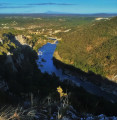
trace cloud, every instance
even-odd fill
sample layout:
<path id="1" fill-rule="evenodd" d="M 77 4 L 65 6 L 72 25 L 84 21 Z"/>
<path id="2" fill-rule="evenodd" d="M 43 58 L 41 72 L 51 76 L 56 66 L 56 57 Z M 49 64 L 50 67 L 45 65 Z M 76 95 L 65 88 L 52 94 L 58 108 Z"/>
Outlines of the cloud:
<path id="1" fill-rule="evenodd" d="M 0 3 L 0 9 L 4 9 L 11 8 L 11 9 L 16 8 L 29 8 L 30 6 L 25 5 L 21 5 L 8 3 Z"/>
<path id="2" fill-rule="evenodd" d="M 41 6 L 50 5 L 63 6 L 69 6 L 76 5 L 78 4 L 64 3 L 39 3 L 25 4 L 18 4 L 4 3 L 0 3 L 0 9 L 6 9 L 10 8 L 8 9 L 22 8 L 29 8 L 35 6 Z"/>
<path id="3" fill-rule="evenodd" d="M 11 9 L 16 8 L 28 8 L 30 6 L 0 6 L 0 9 L 4 9 L 11 8 Z"/>
<path id="4" fill-rule="evenodd" d="M 65 6 L 69 5 L 67 6 L 71 5 L 75 5 L 77 4 L 65 3 L 38 3 L 32 4 L 34 3 L 30 4 L 26 4 L 29 5 L 37 5 L 35 6 L 41 5 L 39 6 L 48 5 L 58 5 L 63 6 L 61 5 Z"/>

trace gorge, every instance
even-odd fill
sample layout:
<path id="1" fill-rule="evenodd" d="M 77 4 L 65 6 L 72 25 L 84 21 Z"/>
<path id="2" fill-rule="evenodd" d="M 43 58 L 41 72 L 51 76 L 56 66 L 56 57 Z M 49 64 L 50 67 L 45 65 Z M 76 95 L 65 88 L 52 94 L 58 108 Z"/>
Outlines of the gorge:
<path id="1" fill-rule="evenodd" d="M 98 96 L 103 97 L 108 100 L 112 102 L 117 102 L 117 96 L 103 90 L 98 86 L 97 86 L 94 84 L 90 82 L 85 80 L 86 81 L 82 80 L 82 79 L 80 75 L 80 74 L 76 76 L 74 75 L 72 75 L 72 71 L 68 70 L 70 69 L 65 69 L 65 70 L 61 68 L 58 68 L 54 65 L 53 60 L 53 55 L 55 51 L 57 44 L 59 44 L 58 42 L 54 43 L 56 44 L 48 43 L 40 48 L 38 51 L 40 53 L 42 53 L 38 55 L 38 59 L 37 61 L 38 67 L 41 71 L 43 73 L 47 72 L 47 73 L 51 75 L 52 73 L 53 75 L 53 73 L 63 81 L 64 80 L 69 80 L 76 84 L 76 85 L 80 87 L 80 86 L 84 88 L 84 89 L 90 93 Z"/>

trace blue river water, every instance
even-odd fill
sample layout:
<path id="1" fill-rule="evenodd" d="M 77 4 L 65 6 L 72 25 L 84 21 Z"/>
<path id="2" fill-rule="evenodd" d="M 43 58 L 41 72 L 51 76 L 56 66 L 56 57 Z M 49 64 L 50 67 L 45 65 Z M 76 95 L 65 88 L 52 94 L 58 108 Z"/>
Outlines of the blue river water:
<path id="1" fill-rule="evenodd" d="M 116 96 L 112 94 L 102 90 L 97 86 L 90 82 L 81 80 L 80 77 L 72 75 L 70 71 L 70 70 L 65 71 L 67 72 L 62 72 L 64 71 L 60 68 L 61 69 L 56 68 L 56 67 L 53 63 L 53 55 L 57 45 L 57 43 L 54 44 L 48 43 L 47 44 L 40 48 L 38 52 L 39 53 L 37 62 L 38 66 L 38 67 L 41 71 L 42 73 L 47 72 L 49 74 L 55 73 L 56 76 L 60 78 L 60 80 L 64 80 L 66 79 L 70 80 L 78 86 L 81 86 L 82 87 L 87 91 L 92 94 L 96 94 L 95 95 L 103 97 L 108 100 L 112 102 L 117 102 L 117 96 Z"/>

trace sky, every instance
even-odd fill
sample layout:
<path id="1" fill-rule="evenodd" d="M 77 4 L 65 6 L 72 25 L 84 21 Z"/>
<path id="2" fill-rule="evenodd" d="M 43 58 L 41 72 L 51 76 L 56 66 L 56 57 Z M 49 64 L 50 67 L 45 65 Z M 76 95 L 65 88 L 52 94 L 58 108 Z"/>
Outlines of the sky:
<path id="1" fill-rule="evenodd" d="M 100 13 L 117 13 L 117 0 L 0 0 L 0 13 L 50 13 L 54 12 L 59 13 L 66 13 L 83 14 Z"/>

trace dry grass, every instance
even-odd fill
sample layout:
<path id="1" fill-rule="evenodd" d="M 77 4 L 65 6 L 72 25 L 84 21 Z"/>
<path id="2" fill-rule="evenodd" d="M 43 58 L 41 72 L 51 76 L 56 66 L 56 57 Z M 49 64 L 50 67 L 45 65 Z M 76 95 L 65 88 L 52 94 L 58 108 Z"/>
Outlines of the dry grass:
<path id="1" fill-rule="evenodd" d="M 33 120 L 35 118 L 36 112 L 34 109 L 35 108 L 25 109 L 25 110 L 21 107 L 17 107 L 17 108 L 10 106 L 8 107 L 3 107 L 0 111 L 0 120 Z"/>

